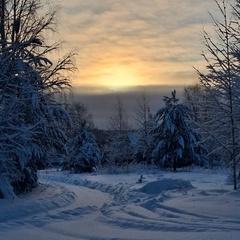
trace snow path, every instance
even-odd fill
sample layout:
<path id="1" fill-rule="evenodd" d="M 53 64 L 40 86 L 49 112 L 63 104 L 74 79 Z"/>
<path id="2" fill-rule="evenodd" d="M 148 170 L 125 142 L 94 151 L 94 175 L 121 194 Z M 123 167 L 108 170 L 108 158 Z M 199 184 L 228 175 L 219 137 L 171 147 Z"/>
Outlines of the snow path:
<path id="1" fill-rule="evenodd" d="M 232 186 L 227 186 L 223 180 L 227 177 L 220 174 L 211 176 L 200 174 L 184 174 L 173 175 L 172 173 L 161 175 L 146 176 L 145 182 L 136 185 L 137 174 L 130 175 L 106 176 L 67 175 L 60 172 L 43 172 L 39 175 L 42 182 L 42 193 L 45 197 L 45 201 L 41 199 L 33 199 L 28 203 L 31 209 L 25 214 L 27 207 L 19 200 L 12 204 L 6 203 L 7 209 L 0 209 L 0 233 L 0 240 L 9 239 L 9 240 L 32 239 L 70 240 L 74 239 L 93 240 L 161 240 L 166 239 L 177 240 L 200 240 L 204 239 L 211 240 L 217 240 L 222 239 L 235 240 L 239 239 L 240 229 L 240 192 L 230 190 Z M 163 190 L 177 185 L 177 188 L 170 190 Z M 189 179 L 196 183 L 191 186 Z"/>

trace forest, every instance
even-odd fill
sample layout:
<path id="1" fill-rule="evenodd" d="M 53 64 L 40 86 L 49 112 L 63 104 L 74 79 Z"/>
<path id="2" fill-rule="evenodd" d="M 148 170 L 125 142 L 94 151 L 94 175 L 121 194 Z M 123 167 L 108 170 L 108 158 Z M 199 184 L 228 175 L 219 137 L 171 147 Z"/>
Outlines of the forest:
<path id="1" fill-rule="evenodd" d="M 136 100 L 135 117 L 136 125 L 130 126 L 124 101 L 119 97 L 114 104 L 111 118 L 109 120 L 109 129 L 102 130 L 94 127 L 93 120 L 86 106 L 70 98 L 71 86 L 71 73 L 76 70 L 74 60 L 75 53 L 71 52 L 58 59 L 50 58 L 62 46 L 61 41 L 55 42 L 48 38 L 46 33 L 56 31 L 56 17 L 59 10 L 50 5 L 46 7 L 40 0 L 1 0 L 0 5 L 0 157 L 0 198 L 11 198 L 20 193 L 29 192 L 38 185 L 38 171 L 54 166 L 72 173 L 92 172 L 106 167 L 109 173 L 116 173 L 118 168 L 127 168 L 135 164 L 153 165 L 159 168 L 170 169 L 174 172 L 178 169 L 193 166 L 207 168 L 222 167 L 231 169 L 231 180 L 234 190 L 237 190 L 240 176 L 239 160 L 240 154 L 239 140 L 240 136 L 240 52 L 239 30 L 240 26 L 240 2 L 236 1 L 232 6 L 225 1 L 216 1 L 217 8 L 222 20 L 218 20 L 211 14 L 215 31 L 214 37 L 206 31 L 203 32 L 204 43 L 202 55 L 206 65 L 204 70 L 195 69 L 199 80 L 196 84 L 185 86 L 182 100 L 178 98 L 178 94 L 175 89 L 162 99 L 164 104 L 157 112 L 151 112 L 150 105 L 150 99 L 147 93 L 140 93 Z"/>

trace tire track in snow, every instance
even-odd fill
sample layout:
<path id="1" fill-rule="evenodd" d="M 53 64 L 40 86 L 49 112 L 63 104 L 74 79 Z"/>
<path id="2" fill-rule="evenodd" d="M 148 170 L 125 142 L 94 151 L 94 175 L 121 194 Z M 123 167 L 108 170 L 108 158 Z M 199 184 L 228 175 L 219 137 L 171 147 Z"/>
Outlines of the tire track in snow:
<path id="1" fill-rule="evenodd" d="M 199 232 L 210 231 L 239 231 L 240 227 L 240 221 L 232 219 L 225 219 L 220 216 L 209 213 L 210 214 L 203 214 L 195 213 L 191 210 L 187 211 L 165 205 L 164 202 L 169 200 L 163 191 L 156 199 L 156 195 L 150 195 L 136 190 L 132 190 L 127 186 L 120 184 L 114 185 L 116 186 L 86 180 L 70 178 L 72 176 L 66 176 L 62 181 L 72 184 L 98 190 L 112 195 L 112 202 L 104 204 L 104 206 L 100 209 L 102 216 L 100 216 L 101 221 L 111 225 L 117 226 L 121 228 L 135 228 L 146 231 L 146 230 L 153 231 L 151 230 L 162 231 L 160 230 L 169 231 L 195 231 Z M 45 175 L 44 178 L 54 181 L 59 179 L 52 175 Z M 180 190 L 179 192 L 180 196 L 182 193 Z M 227 222 L 232 224 L 226 224 Z"/>

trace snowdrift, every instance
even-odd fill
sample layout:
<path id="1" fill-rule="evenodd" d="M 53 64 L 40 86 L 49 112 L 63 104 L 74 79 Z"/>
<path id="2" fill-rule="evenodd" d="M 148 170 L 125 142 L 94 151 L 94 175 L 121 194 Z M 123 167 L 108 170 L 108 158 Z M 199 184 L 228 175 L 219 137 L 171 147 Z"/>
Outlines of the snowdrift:
<path id="1" fill-rule="evenodd" d="M 39 186 L 30 193 L 21 195 L 16 198 L 10 199 L 4 199 L 0 200 L 0 223 L 3 222 L 9 221 L 13 219 L 15 220 L 24 217 L 34 214 L 36 214 L 59 208 L 65 207 L 71 203 L 75 200 L 76 196 L 73 192 L 62 186 L 57 185 L 52 183 L 45 184 L 39 184 Z"/>
<path id="2" fill-rule="evenodd" d="M 141 188 L 140 191 L 141 191 L 148 194 L 159 194 L 164 191 L 173 190 L 179 190 L 185 193 L 186 193 L 186 190 L 193 188 L 192 184 L 189 181 L 181 179 L 168 179 L 164 178 L 157 181 L 148 183 Z"/>

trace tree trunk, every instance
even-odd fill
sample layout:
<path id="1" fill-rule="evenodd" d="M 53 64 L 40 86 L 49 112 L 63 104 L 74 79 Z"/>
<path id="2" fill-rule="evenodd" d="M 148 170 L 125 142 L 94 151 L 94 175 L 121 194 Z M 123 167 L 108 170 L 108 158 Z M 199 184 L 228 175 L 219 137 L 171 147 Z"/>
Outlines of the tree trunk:
<path id="1" fill-rule="evenodd" d="M 176 172 L 177 166 L 177 162 L 175 156 L 173 159 L 173 168 L 174 172 Z"/>
<path id="2" fill-rule="evenodd" d="M 5 0 L 1 0 L 0 7 L 1 8 L 0 11 L 0 19 L 1 17 L 0 23 L 0 27 L 1 41 L 3 42 L 2 47 L 3 50 L 5 47 L 5 38 L 6 40 L 5 33 Z"/>

